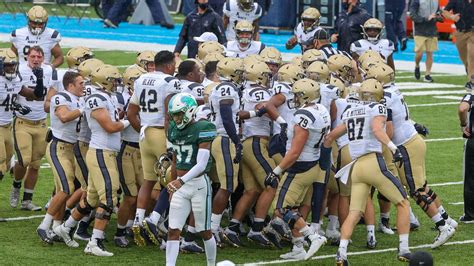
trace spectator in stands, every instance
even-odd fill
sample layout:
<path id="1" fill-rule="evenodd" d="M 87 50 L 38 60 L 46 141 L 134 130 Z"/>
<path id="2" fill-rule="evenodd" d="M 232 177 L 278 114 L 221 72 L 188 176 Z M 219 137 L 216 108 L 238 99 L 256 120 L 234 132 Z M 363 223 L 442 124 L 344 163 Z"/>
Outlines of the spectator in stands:
<path id="1" fill-rule="evenodd" d="M 433 52 L 438 50 L 437 28 L 435 23 L 443 21 L 440 12 L 438 1 L 428 1 L 412 0 L 410 3 L 409 10 L 410 16 L 414 23 L 415 56 L 415 77 L 418 81 L 421 75 L 419 65 L 423 55 L 423 52 L 426 52 L 426 69 L 423 81 L 426 82 L 434 82 L 430 74 L 433 62 Z"/>
<path id="2" fill-rule="evenodd" d="M 350 46 L 353 42 L 363 38 L 361 25 L 363 25 L 371 16 L 366 10 L 361 8 L 358 0 L 342 0 L 342 10 L 336 20 L 335 33 L 331 35 L 331 42 L 337 42 L 338 49 L 350 53 Z"/>
<path id="3" fill-rule="evenodd" d="M 460 57 L 466 68 L 468 76 L 468 81 L 466 84 L 466 88 L 470 93 L 474 87 L 474 14 L 474 0 L 462 1 L 464 0 L 449 0 L 449 3 L 445 7 L 443 13 L 444 16 L 449 19 L 455 21 L 457 31 L 455 34 L 456 40 L 456 44 Z"/>
<path id="4" fill-rule="evenodd" d="M 178 41 L 175 47 L 174 53 L 176 57 L 179 57 L 181 52 L 186 44 L 188 49 L 188 58 L 193 58 L 197 55 L 199 42 L 194 40 L 194 37 L 199 36 L 205 32 L 212 32 L 217 36 L 219 43 L 223 44 L 227 42 L 225 36 L 222 18 L 209 6 L 208 0 L 196 0 L 197 6 L 191 13 L 187 15 L 180 33 Z"/>
<path id="5" fill-rule="evenodd" d="M 401 45 L 400 50 L 403 51 L 407 48 L 407 42 L 406 31 L 403 23 L 401 19 L 405 9 L 406 5 L 405 0 L 385 0 L 385 23 L 387 38 L 394 43 L 395 47 L 395 52 L 398 51 L 398 41 Z"/>

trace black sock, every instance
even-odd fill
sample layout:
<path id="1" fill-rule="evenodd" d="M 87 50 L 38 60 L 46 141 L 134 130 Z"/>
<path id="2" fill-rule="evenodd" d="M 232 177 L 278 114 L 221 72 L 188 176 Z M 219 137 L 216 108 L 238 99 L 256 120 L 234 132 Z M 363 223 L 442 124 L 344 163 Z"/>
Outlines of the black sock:
<path id="1" fill-rule="evenodd" d="M 446 223 L 444 219 L 439 220 L 441 221 L 436 222 L 436 228 L 441 227 L 439 226 L 444 226 Z"/>
<path id="2" fill-rule="evenodd" d="M 255 220 L 252 226 L 252 231 L 257 232 L 261 232 L 263 230 L 264 226 L 264 221 L 261 221 L 257 222 Z"/>
<path id="3" fill-rule="evenodd" d="M 240 225 L 241 224 L 237 223 L 231 221 L 229 224 L 229 229 L 237 233 L 240 233 Z"/>
<path id="4" fill-rule="evenodd" d="M 121 237 L 125 235 L 125 228 L 117 228 L 116 232 L 116 236 L 118 237 Z"/>
<path id="5" fill-rule="evenodd" d="M 16 188 L 21 188 L 22 182 L 21 180 L 17 181 L 18 180 L 13 180 L 13 187 Z"/>
<path id="6" fill-rule="evenodd" d="M 28 192 L 24 192 L 23 197 L 23 201 L 29 201 L 27 200 L 31 201 L 33 196 L 33 193 Z"/>
<path id="7" fill-rule="evenodd" d="M 445 212 L 441 214 L 442 218 L 445 220 L 446 220 L 450 217 L 449 216 L 447 212 Z"/>
<path id="8" fill-rule="evenodd" d="M 185 235 L 185 242 L 193 242 L 195 239 L 195 233 L 190 233 L 192 232 L 187 231 Z"/>

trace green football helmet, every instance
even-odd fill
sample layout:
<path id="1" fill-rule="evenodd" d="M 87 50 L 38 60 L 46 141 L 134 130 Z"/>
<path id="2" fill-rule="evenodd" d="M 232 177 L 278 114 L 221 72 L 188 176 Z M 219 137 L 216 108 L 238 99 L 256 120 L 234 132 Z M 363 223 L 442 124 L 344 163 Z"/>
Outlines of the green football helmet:
<path id="1" fill-rule="evenodd" d="M 178 93 L 171 98 L 168 105 L 168 112 L 171 118 L 176 124 L 178 129 L 182 129 L 186 127 L 188 123 L 192 121 L 194 113 L 197 109 L 198 105 L 196 100 L 191 94 L 187 93 Z M 179 113 L 183 113 L 181 121 L 178 125 L 174 119 L 174 117 Z"/>

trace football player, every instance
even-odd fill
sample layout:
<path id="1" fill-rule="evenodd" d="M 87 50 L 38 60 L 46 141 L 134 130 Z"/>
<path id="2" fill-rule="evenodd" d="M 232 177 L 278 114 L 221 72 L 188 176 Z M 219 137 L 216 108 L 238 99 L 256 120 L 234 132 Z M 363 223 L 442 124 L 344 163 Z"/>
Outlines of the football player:
<path id="1" fill-rule="evenodd" d="M 64 57 L 59 43 L 61 40 L 61 36 L 58 31 L 47 27 L 48 15 L 46 9 L 41 6 L 33 6 L 27 13 L 28 26 L 14 30 L 11 34 L 10 40 L 12 44 L 11 49 L 19 56 L 21 65 L 26 64 L 29 51 L 31 47 L 38 46 L 42 48 L 44 52 L 44 62 L 48 64 L 51 63 L 54 68 L 59 67 L 64 61 Z M 55 60 L 51 60 L 53 56 Z"/>
<path id="2" fill-rule="evenodd" d="M 320 21 L 320 13 L 318 9 L 312 7 L 308 7 L 310 8 L 305 9 L 301 15 L 301 19 L 302 21 L 298 24 L 294 30 L 294 35 L 286 42 L 285 46 L 287 50 L 292 50 L 298 43 L 301 47 L 301 52 L 304 53 L 303 44 L 305 43 L 313 38 L 314 34 L 317 30 L 321 28 L 319 25 Z"/>
<path id="3" fill-rule="evenodd" d="M 252 0 L 228 0 L 224 6 L 223 11 L 224 14 L 223 19 L 225 33 L 227 41 L 232 41 L 237 39 L 237 33 L 236 26 L 239 21 L 244 20 L 249 21 L 253 25 L 251 39 L 258 40 L 258 24 L 259 18 L 263 15 L 263 11 L 260 5 Z"/>
<path id="4" fill-rule="evenodd" d="M 154 59 L 156 55 L 156 52 L 155 52 L 147 50 L 146 51 L 138 52 L 137 55 L 136 59 L 135 64 L 148 72 L 152 72 L 155 71 L 155 66 Z"/>
<path id="5" fill-rule="evenodd" d="M 239 164 L 242 158 L 242 153 L 243 147 L 239 137 L 239 124 L 236 118 L 241 104 L 238 86 L 242 83 L 243 67 L 242 60 L 237 58 L 223 58 L 217 65 L 217 73 L 222 81 L 211 90 L 209 97 L 211 112 L 211 121 L 216 125 L 217 131 L 217 136 L 212 144 L 211 151 L 215 164 L 220 186 L 213 200 L 211 222 L 211 228 L 218 245 L 222 246 L 222 241 L 219 230 L 223 212 L 229 203 L 229 198 L 236 189 L 238 184 L 238 178 Z"/>
<path id="6" fill-rule="evenodd" d="M 80 118 L 84 111 L 84 107 L 80 105 L 79 98 L 83 95 L 84 85 L 84 79 L 78 73 L 72 72 L 66 72 L 63 78 L 63 85 L 66 90 L 58 93 L 51 98 L 51 121 L 52 139 L 48 144 L 46 152 L 46 157 L 52 169 L 56 192 L 50 203 L 46 214 L 42 222 L 37 229 L 37 233 L 44 243 L 53 244 L 48 234 L 53 218 L 57 226 L 62 223 L 67 200 L 74 192 L 75 187 L 74 182 L 76 178 L 75 173 L 75 161 L 73 149 L 74 145 L 77 141 Z M 77 243 L 73 241 L 66 244 L 77 247 Z M 79 180 L 82 186 L 85 187 L 85 180 Z"/>
<path id="7" fill-rule="evenodd" d="M 16 101 L 20 106 L 29 108 L 27 112 L 17 112 L 13 130 L 15 151 L 18 160 L 15 165 L 14 170 L 15 177 L 10 197 L 10 203 L 11 207 L 16 208 L 18 204 L 19 196 L 22 181 L 25 176 L 25 188 L 22 203 L 22 209 L 26 210 L 37 211 L 42 209 L 32 203 L 33 194 L 37 179 L 41 161 L 46 151 L 46 135 L 48 130 L 46 122 L 47 114 L 44 108 L 44 104 L 45 98 L 50 98 L 55 89 L 51 89 L 53 85 L 57 83 L 57 71 L 49 65 L 44 63 L 44 53 L 41 47 L 37 46 L 30 47 L 28 55 L 28 60 L 26 64 L 20 64 L 19 71 L 22 78 L 27 86 L 33 88 L 43 88 L 45 97 L 31 98 L 19 95 Z"/>
<path id="8" fill-rule="evenodd" d="M 266 186 L 278 187 L 278 196 L 276 202 L 275 216 L 285 221 L 291 229 L 293 248 L 290 252 L 279 256 L 284 259 L 294 259 L 299 260 L 311 258 L 326 242 L 326 238 L 315 233 L 305 222 L 305 215 L 300 212 L 303 208 L 310 209 L 313 182 L 324 183 L 324 175 L 320 172 L 329 168 L 330 163 L 329 152 L 320 150 L 320 146 L 325 135 L 330 130 L 330 115 L 324 106 L 314 103 L 320 96 L 318 83 L 309 79 L 302 79 L 295 82 L 292 87 L 292 92 L 294 96 L 294 104 L 297 109 L 294 113 L 293 119 L 289 120 L 288 135 L 288 141 L 286 145 L 287 152 L 282 160 L 267 176 L 264 182 Z M 309 240 L 310 246 L 307 253 L 304 248 L 305 237 Z M 283 174 L 282 180 L 278 178 Z M 325 157 L 321 153 L 326 153 Z"/>
<path id="9" fill-rule="evenodd" d="M 60 69 L 56 72 L 58 72 L 58 80 L 61 81 L 65 73 L 69 71 L 76 72 L 78 71 L 78 66 L 83 62 L 94 57 L 92 50 L 86 47 L 78 46 L 79 47 L 74 47 L 69 50 L 66 55 L 66 62 L 68 66 L 68 69 Z M 58 82 L 57 88 L 56 88 L 58 92 L 64 91 L 65 89 L 62 84 L 62 82 Z"/>
<path id="10" fill-rule="evenodd" d="M 151 192 L 157 182 L 157 176 L 154 170 L 155 163 L 167 149 L 165 128 L 168 126 L 167 103 L 173 94 L 180 92 L 181 88 L 179 80 L 172 76 L 174 74 L 176 62 L 173 53 L 164 50 L 157 53 L 154 60 L 155 66 L 155 72 L 148 73 L 140 76 L 135 83 L 133 95 L 130 100 L 127 112 L 127 117 L 134 129 L 140 132 L 140 151 L 144 176 L 144 182 L 139 191 L 137 201 L 137 208 L 133 227 L 135 242 L 140 246 L 145 246 L 144 240 L 140 233 Z"/>
<path id="11" fill-rule="evenodd" d="M 379 103 L 383 98 L 383 87 L 376 79 L 368 79 L 361 83 L 358 99 L 372 103 L 352 106 L 344 112 L 342 118 L 344 122 L 329 133 L 324 141 L 324 148 L 331 147 L 333 141 L 347 132 L 350 154 L 354 162 L 340 170 L 342 182 L 346 182 L 350 171 L 352 185 L 351 190 L 350 211 L 341 228 L 341 238 L 336 258 L 336 265 L 347 265 L 347 247 L 354 228 L 359 221 L 366 208 L 368 196 L 372 186 L 376 188 L 392 202 L 397 208 L 397 228 L 399 235 L 399 246 L 398 259 L 402 261 L 409 261 L 411 256 L 408 245 L 409 227 L 409 201 L 401 183 L 388 169 L 382 155 L 382 144 L 387 145 L 392 153 L 395 162 L 403 161 L 403 157 L 395 144 L 390 140 L 385 131 L 385 126 L 387 114 L 386 107 Z"/>
<path id="12" fill-rule="evenodd" d="M 196 99 L 199 105 L 202 105 L 204 102 L 204 87 L 201 83 L 204 77 L 204 73 L 201 68 L 201 64 L 197 63 L 197 59 L 186 59 L 179 65 L 178 70 L 177 78 L 180 79 L 181 87 L 182 87 L 182 91 L 191 94 Z"/>
<path id="13" fill-rule="evenodd" d="M 302 65 L 303 69 L 306 69 L 312 63 L 316 61 L 324 61 L 325 59 L 324 55 L 318 50 L 316 49 L 311 49 L 304 52 L 301 59 L 302 59 Z"/>
<path id="14" fill-rule="evenodd" d="M 270 69 L 272 73 L 272 79 L 274 82 L 277 78 L 277 74 L 279 69 L 282 64 L 282 56 L 281 54 L 276 48 L 272 47 L 266 47 L 260 52 L 260 56 L 261 56 L 263 61 L 265 62 Z"/>
<path id="15" fill-rule="evenodd" d="M 265 48 L 265 44 L 259 41 L 252 40 L 252 36 L 254 35 L 254 27 L 248 20 L 242 20 L 237 23 L 235 27 L 236 35 L 236 40 L 228 41 L 225 46 L 226 48 L 225 54 L 229 57 L 233 57 L 244 58 L 250 55 L 256 54 L 260 54 L 261 51 Z"/>
<path id="16" fill-rule="evenodd" d="M 105 231 L 113 211 L 114 206 L 117 204 L 117 192 L 120 186 L 116 155 L 120 148 L 120 132 L 131 124 L 126 120 L 119 120 L 118 110 L 112 96 L 120 82 L 122 77 L 119 71 L 116 67 L 109 65 L 102 65 L 92 72 L 92 83 L 98 88 L 96 92 L 87 98 L 85 105 L 86 114 L 91 132 L 91 139 L 87 153 L 86 158 L 87 165 L 90 172 L 87 189 L 87 196 L 73 211 L 68 219 L 61 225 L 53 228 L 54 233 L 63 239 L 66 244 L 71 247 L 76 247 L 80 246 L 70 236 L 70 232 L 84 216 L 89 215 L 92 210 L 96 209 L 94 227 L 92 235 L 84 251 L 87 254 L 99 256 L 113 256 L 113 253 L 106 250 L 103 243 L 105 239 Z"/>
<path id="17" fill-rule="evenodd" d="M 197 60 L 198 59 L 202 61 L 202 62 L 206 64 L 204 61 L 207 55 L 214 53 L 220 54 L 223 55 L 225 50 L 225 47 L 218 42 L 216 41 L 208 41 L 201 43 L 198 48 Z"/>
<path id="18" fill-rule="evenodd" d="M 393 57 L 394 46 L 393 42 L 387 39 L 381 39 L 382 31 L 384 27 L 381 21 L 375 18 L 371 18 L 366 21 L 362 27 L 364 38 L 354 42 L 351 44 L 350 48 L 352 56 L 355 60 L 367 50 L 372 50 L 380 53 L 383 58 L 389 66 L 393 69 L 395 69 Z"/>
<path id="19" fill-rule="evenodd" d="M 217 134 L 215 125 L 208 121 L 204 120 L 195 121 L 193 116 L 198 106 L 192 95 L 185 93 L 179 93 L 169 100 L 168 114 L 172 117 L 168 128 L 167 137 L 172 146 L 174 155 L 172 174 L 176 178 L 166 186 L 171 195 L 169 217 L 169 228 L 166 246 L 166 265 L 175 265 L 179 253 L 180 233 L 191 211 L 193 212 L 195 223 L 195 230 L 200 233 L 204 241 L 207 265 L 216 265 L 216 242 L 211 232 L 210 216 L 212 195 L 211 181 L 207 175 L 212 165 L 212 159 L 210 155 L 211 143 Z"/>

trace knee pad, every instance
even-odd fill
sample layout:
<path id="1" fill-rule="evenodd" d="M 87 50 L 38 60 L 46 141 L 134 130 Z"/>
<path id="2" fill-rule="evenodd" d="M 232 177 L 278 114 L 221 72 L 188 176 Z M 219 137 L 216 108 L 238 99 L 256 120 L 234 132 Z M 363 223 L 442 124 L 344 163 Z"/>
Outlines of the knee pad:
<path id="1" fill-rule="evenodd" d="M 279 211 L 283 214 L 283 220 L 289 225 L 290 229 L 293 229 L 295 224 L 297 221 L 301 216 L 301 214 L 297 211 L 293 211 L 291 207 L 288 207 Z"/>
<path id="2" fill-rule="evenodd" d="M 427 195 L 434 201 L 437 197 L 437 194 L 430 188 L 428 192 L 427 191 Z"/>
<path id="3" fill-rule="evenodd" d="M 104 210 L 101 212 L 96 212 L 95 217 L 96 219 L 103 220 L 110 220 L 112 213 L 113 209 L 110 207 L 106 205 L 101 203 L 100 205 L 99 203 L 99 208 L 101 208 Z"/>
<path id="4" fill-rule="evenodd" d="M 88 200 L 84 200 L 84 203 L 85 207 L 83 207 L 81 206 L 81 202 L 78 203 L 76 208 L 79 213 L 85 216 L 89 215 L 91 213 L 94 208 L 86 201 Z"/>
<path id="5" fill-rule="evenodd" d="M 386 197 L 379 192 L 378 191 L 377 198 L 378 199 L 386 202 L 390 202 Z"/>
<path id="6" fill-rule="evenodd" d="M 427 194 L 422 194 L 421 195 L 420 190 L 422 191 L 425 189 L 421 189 L 416 192 L 415 193 L 414 198 L 416 199 L 416 203 L 426 212 L 428 210 L 429 206 L 429 205 L 433 203 L 433 199 Z M 421 204 L 424 203 L 423 205 Z"/>

